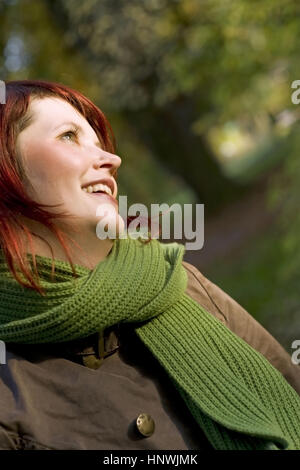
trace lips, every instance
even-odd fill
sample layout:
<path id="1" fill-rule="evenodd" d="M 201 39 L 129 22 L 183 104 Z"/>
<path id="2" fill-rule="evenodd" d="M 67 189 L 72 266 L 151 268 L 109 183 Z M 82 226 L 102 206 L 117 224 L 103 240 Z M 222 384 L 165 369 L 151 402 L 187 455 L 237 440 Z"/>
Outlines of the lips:
<path id="1" fill-rule="evenodd" d="M 118 206 L 118 202 L 117 199 L 116 199 L 110 195 L 104 192 L 99 192 L 101 193 L 87 193 L 87 195 L 88 195 L 95 198 L 106 198 L 111 202 Z"/>
<path id="2" fill-rule="evenodd" d="M 86 183 L 80 188 L 87 188 L 88 186 L 92 186 L 96 184 L 101 183 L 107 185 L 111 190 L 113 197 L 115 194 L 115 184 L 112 178 L 104 178 L 96 180 Z"/>

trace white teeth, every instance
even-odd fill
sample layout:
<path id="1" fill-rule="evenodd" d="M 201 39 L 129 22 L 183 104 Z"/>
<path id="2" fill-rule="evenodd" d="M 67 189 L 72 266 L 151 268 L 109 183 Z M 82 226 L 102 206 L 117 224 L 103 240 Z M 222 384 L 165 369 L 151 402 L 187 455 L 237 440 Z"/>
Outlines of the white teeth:
<path id="1" fill-rule="evenodd" d="M 81 188 L 83 189 L 83 191 L 90 193 L 96 192 L 102 190 L 100 191 L 104 191 L 107 193 L 112 196 L 112 192 L 110 188 L 107 185 L 99 183 L 94 185 L 89 185 L 89 186 L 85 188 Z"/>

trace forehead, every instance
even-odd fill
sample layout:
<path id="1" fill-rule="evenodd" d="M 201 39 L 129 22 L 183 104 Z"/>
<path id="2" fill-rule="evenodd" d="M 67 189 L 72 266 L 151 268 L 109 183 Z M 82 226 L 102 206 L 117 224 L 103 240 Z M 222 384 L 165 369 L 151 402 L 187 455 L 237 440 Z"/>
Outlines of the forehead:
<path id="1" fill-rule="evenodd" d="M 36 98 L 32 99 L 29 107 L 30 111 L 33 115 L 33 123 L 40 124 L 40 125 L 47 124 L 50 122 L 53 127 L 58 125 L 66 121 L 73 121 L 84 127 L 91 129 L 90 125 L 84 117 L 79 112 L 79 111 L 66 101 L 62 99 L 54 97 L 47 97 L 43 98 Z"/>
<path id="2" fill-rule="evenodd" d="M 72 116 L 76 115 L 84 120 L 84 117 L 70 104 L 66 101 L 62 99 L 55 97 L 47 97 L 43 98 L 33 98 L 30 104 L 30 108 L 33 113 L 42 117 L 46 117 L 50 113 L 58 111 L 59 113 L 57 117 L 59 117 L 59 114 L 62 113 L 65 115 L 67 114 Z"/>

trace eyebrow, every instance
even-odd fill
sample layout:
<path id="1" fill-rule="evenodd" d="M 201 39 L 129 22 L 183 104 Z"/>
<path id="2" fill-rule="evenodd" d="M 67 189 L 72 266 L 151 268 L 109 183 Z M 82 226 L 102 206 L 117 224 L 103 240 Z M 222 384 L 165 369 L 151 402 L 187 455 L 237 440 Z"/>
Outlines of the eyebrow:
<path id="1" fill-rule="evenodd" d="M 55 127 L 54 130 L 56 130 L 61 127 L 67 125 L 71 125 L 77 128 L 82 134 L 83 130 L 82 127 L 78 124 L 72 121 L 68 121 L 64 122 Z M 94 144 L 96 145 L 102 149 L 102 146 L 100 141 L 99 140 Z"/>

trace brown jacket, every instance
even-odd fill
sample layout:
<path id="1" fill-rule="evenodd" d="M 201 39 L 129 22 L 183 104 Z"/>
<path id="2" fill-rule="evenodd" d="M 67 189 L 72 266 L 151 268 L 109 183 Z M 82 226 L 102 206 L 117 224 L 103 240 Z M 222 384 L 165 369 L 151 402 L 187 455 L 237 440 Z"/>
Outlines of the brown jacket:
<path id="1" fill-rule="evenodd" d="M 116 325 L 106 330 L 103 336 L 96 334 L 84 339 L 58 345 L 7 345 L 6 364 L 0 365 L 0 449 L 103 449 L 107 450 L 122 449 L 165 449 L 212 449 L 202 430 L 198 426 L 164 370 L 135 334 L 132 325 L 122 326 Z M 293 364 L 289 355 L 277 341 L 250 315 L 236 302 L 189 263 L 182 262 L 188 274 L 187 293 L 234 332 L 267 358 L 283 375 L 300 396 L 300 367 Z M 154 433 L 148 437 L 143 437 L 136 427 L 136 417 L 143 413 L 150 414 L 155 424 Z"/>

